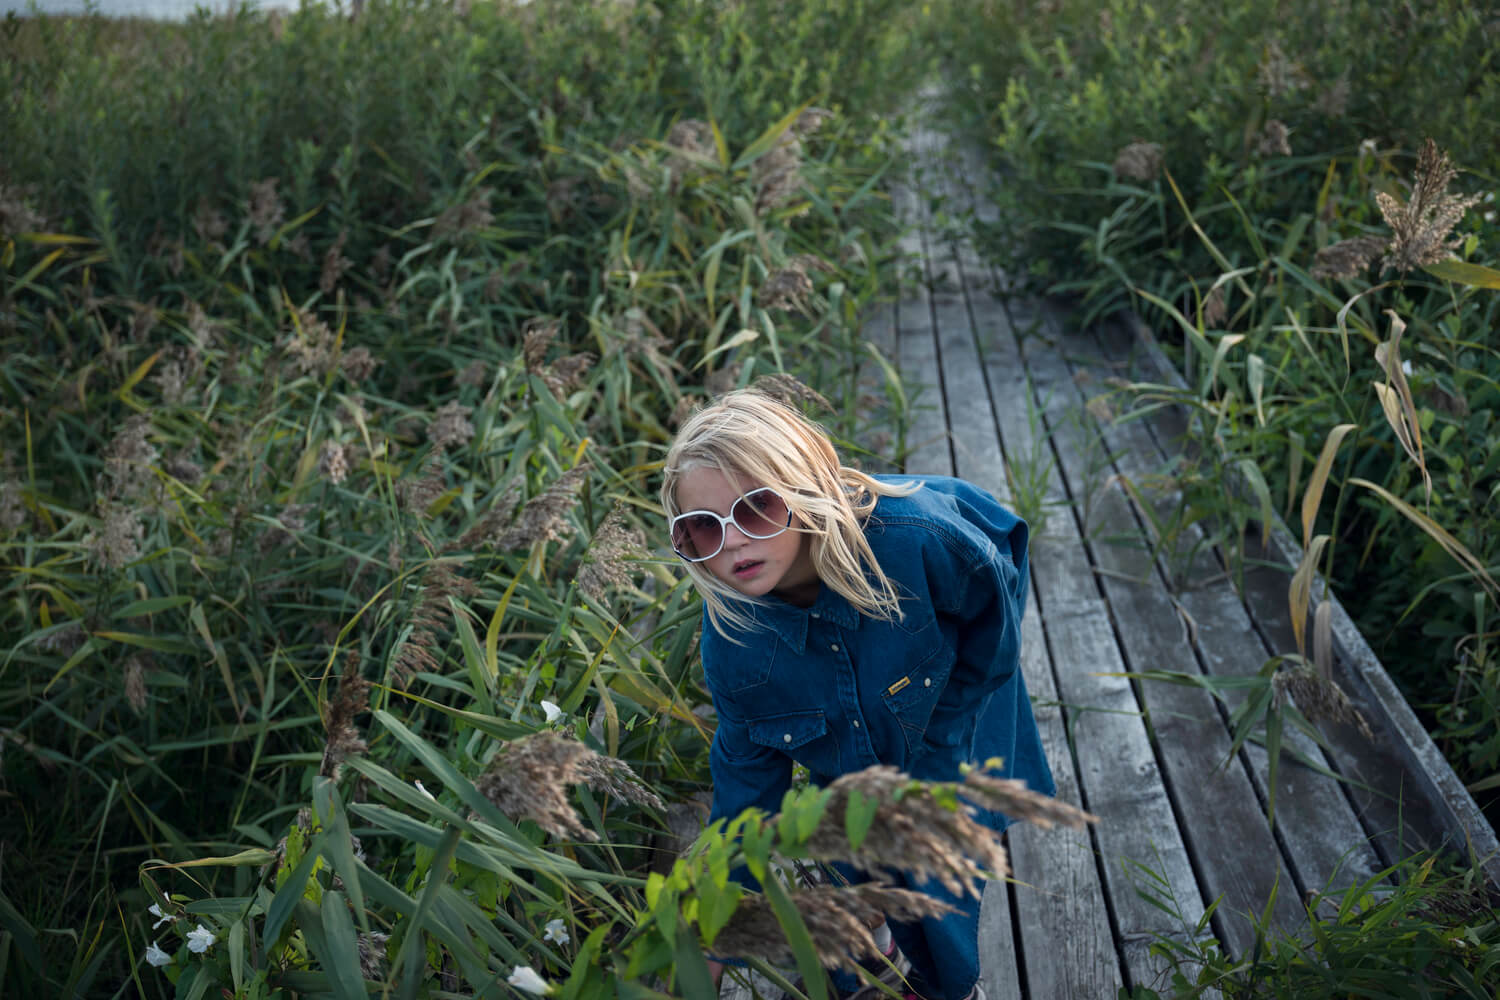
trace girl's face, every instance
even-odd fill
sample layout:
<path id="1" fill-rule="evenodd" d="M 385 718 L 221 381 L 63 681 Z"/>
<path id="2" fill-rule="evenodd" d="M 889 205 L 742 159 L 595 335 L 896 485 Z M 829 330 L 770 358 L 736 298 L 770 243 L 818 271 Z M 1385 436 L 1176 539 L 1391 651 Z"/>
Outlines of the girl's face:
<path id="1" fill-rule="evenodd" d="M 772 593 L 798 606 L 810 606 L 817 596 L 821 584 L 812 563 L 807 536 L 799 530 L 800 523 L 794 517 L 788 530 L 769 538 L 755 538 L 745 534 L 732 521 L 724 526 L 724 544 L 717 554 L 699 564 L 713 576 L 734 590 L 748 597 L 757 597 Z M 714 467 L 695 466 L 683 473 L 677 488 L 677 504 L 681 511 L 706 510 L 728 517 L 732 507 L 741 497 L 765 484 L 732 480 Z"/>

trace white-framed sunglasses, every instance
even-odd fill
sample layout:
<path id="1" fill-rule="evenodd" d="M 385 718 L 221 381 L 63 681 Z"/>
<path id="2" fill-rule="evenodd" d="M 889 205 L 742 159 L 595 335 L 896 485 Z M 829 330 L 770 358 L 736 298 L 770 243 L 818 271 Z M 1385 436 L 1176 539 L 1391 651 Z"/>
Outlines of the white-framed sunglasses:
<path id="1" fill-rule="evenodd" d="M 775 489 L 764 487 L 751 491 L 734 502 L 727 517 L 708 510 L 693 510 L 684 512 L 671 519 L 670 530 L 672 545 L 677 554 L 689 562 L 700 562 L 711 558 L 721 552 L 726 536 L 726 526 L 732 523 L 746 536 L 757 539 L 767 539 L 785 532 L 790 526 L 791 512 L 784 498 Z"/>

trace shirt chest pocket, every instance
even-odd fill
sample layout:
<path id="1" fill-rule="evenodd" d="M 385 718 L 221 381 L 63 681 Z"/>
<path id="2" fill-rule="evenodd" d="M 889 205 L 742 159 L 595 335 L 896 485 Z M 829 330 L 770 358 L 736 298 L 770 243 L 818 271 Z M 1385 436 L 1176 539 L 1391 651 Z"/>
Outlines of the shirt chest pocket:
<path id="1" fill-rule="evenodd" d="M 886 707 L 901 725 L 901 732 L 906 738 L 907 752 L 915 752 L 922 744 L 924 738 L 928 737 L 927 724 L 932 718 L 932 711 L 947 679 L 947 671 L 939 669 L 939 661 L 930 661 L 925 665 L 916 669 L 887 688 L 881 697 Z M 933 733 L 934 738 L 942 735 Z"/>
<path id="2" fill-rule="evenodd" d="M 820 709 L 800 712 L 770 715 L 748 720 L 747 727 L 750 740 L 759 745 L 782 752 L 807 767 L 815 774 L 831 777 L 841 773 L 837 741 L 830 735 L 824 713 Z"/>

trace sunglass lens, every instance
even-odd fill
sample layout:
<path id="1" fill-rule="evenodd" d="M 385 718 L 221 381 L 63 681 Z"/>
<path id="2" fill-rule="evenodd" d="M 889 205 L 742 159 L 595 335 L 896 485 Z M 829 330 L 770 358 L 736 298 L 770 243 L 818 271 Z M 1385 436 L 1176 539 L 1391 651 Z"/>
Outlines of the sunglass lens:
<path id="1" fill-rule="evenodd" d="M 765 488 L 753 491 L 734 505 L 732 513 L 736 525 L 747 535 L 760 538 L 773 536 L 785 530 L 788 525 L 788 510 L 785 500 L 773 490 Z"/>
<path id="2" fill-rule="evenodd" d="M 719 550 L 723 540 L 723 525 L 715 518 L 701 514 L 692 514 L 676 518 L 671 529 L 674 548 L 688 558 L 693 560 L 704 559 Z"/>

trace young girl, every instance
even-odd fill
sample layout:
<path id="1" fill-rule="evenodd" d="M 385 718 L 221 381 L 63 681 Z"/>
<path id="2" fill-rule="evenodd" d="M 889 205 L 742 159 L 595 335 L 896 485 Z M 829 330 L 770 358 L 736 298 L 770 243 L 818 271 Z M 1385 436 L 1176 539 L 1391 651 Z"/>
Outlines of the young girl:
<path id="1" fill-rule="evenodd" d="M 919 779 L 957 781 L 962 763 L 1002 758 L 1005 773 L 1048 795 L 1056 793 L 1019 668 L 1020 628 L 1027 590 L 1027 527 L 986 492 L 961 480 L 943 477 L 873 477 L 841 465 L 826 435 L 796 411 L 751 389 L 728 394 L 690 417 L 667 455 L 662 500 L 671 528 L 671 540 L 705 601 L 702 662 L 719 721 L 709 757 L 714 787 L 712 819 L 733 817 L 749 806 L 777 813 L 797 761 L 808 767 L 815 784 L 876 764 L 893 765 Z M 977 942 L 979 902 L 925 883 L 909 886 L 959 906 L 959 912 L 909 925 L 891 923 L 890 933 L 911 964 L 906 997 L 916 1000 L 982 1000 Z M 1009 821 L 997 813 L 980 814 L 999 832 Z"/>

